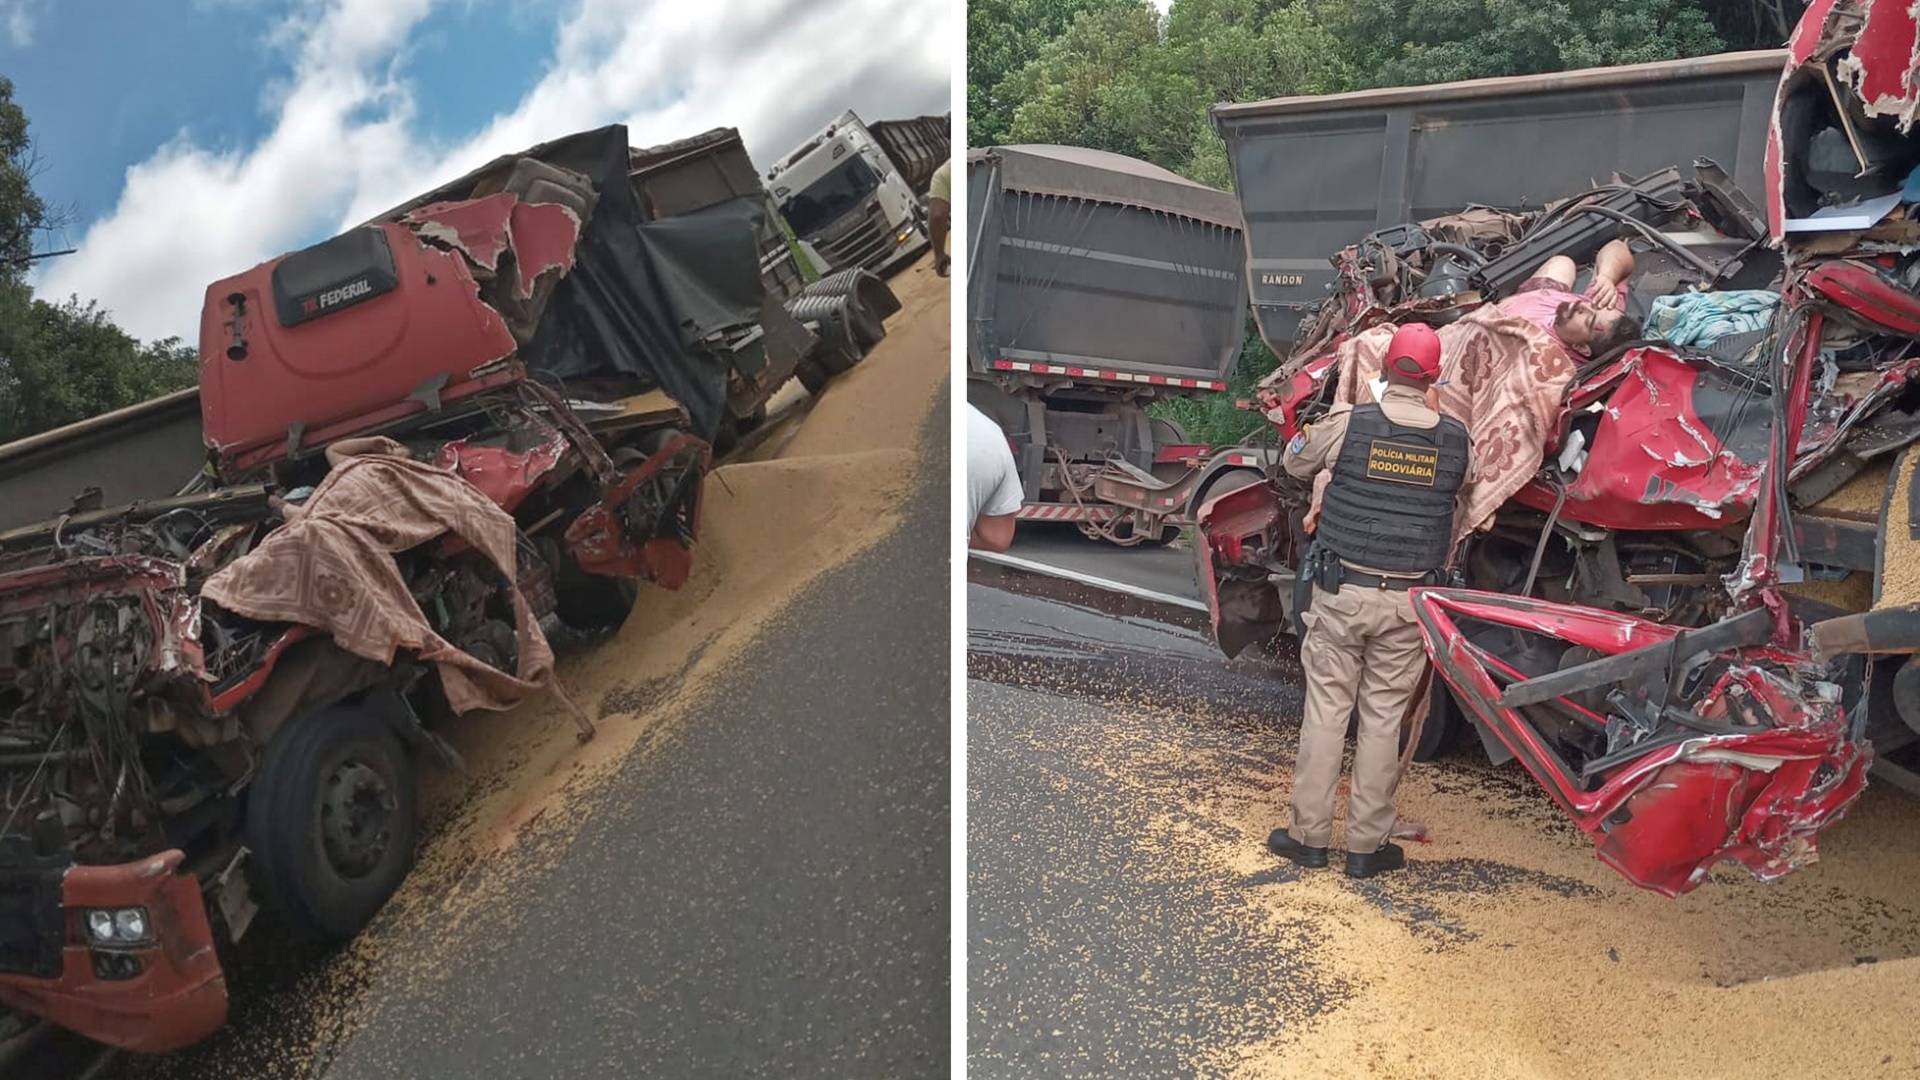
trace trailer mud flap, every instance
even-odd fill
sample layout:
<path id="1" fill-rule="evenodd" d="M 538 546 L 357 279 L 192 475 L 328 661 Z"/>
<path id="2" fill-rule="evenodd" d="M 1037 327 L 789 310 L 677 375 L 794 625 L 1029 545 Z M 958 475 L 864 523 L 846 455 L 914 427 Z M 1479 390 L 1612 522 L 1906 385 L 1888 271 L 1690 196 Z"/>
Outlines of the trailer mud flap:
<path id="1" fill-rule="evenodd" d="M 1598 857 L 1638 886 L 1673 897 L 1691 891 L 1723 860 L 1737 861 L 1762 880 L 1775 879 L 1816 860 L 1818 833 L 1841 818 L 1863 789 L 1871 748 L 1850 736 L 1838 693 L 1806 659 L 1765 645 L 1709 650 L 1671 649 L 1664 670 L 1520 705 L 1504 704 L 1511 687 L 1532 678 L 1629 652 L 1676 642 L 1680 629 L 1612 612 L 1484 592 L 1431 588 L 1414 590 L 1413 603 L 1429 657 L 1484 736 L 1508 749 L 1595 844 Z"/>
<path id="2" fill-rule="evenodd" d="M 1270 580 L 1276 569 L 1269 563 L 1285 524 L 1283 507 L 1268 484 L 1253 484 L 1210 498 L 1196 515 L 1199 538 L 1195 545 L 1197 577 L 1208 605 L 1214 642 L 1229 659 L 1250 645 L 1272 639 L 1289 623 L 1290 613 L 1280 590 Z"/>

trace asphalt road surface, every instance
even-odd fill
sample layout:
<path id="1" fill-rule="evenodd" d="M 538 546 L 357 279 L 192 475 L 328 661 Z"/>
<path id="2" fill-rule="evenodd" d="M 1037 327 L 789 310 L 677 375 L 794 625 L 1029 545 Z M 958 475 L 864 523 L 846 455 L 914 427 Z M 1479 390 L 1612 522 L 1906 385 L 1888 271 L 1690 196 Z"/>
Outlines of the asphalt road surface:
<path id="1" fill-rule="evenodd" d="M 1193 553 L 1184 540 L 1168 546 L 1122 546 L 1087 538 L 1073 526 L 1053 523 L 1026 522 L 1019 525 L 1007 555 L 1073 573 L 1115 582 L 1120 585 L 1195 601 L 1201 600 Z"/>
<path id="2" fill-rule="evenodd" d="M 1606 867 L 1517 765 L 1494 768 L 1470 745 L 1410 770 L 1399 792 L 1402 815 L 1431 824 L 1433 842 L 1411 846 L 1407 871 L 1357 883 L 1334 871 L 1302 871 L 1264 851 L 1266 831 L 1283 822 L 1302 699 L 1298 664 L 1286 655 L 1221 660 L 1189 613 L 1166 614 L 1042 577 L 975 566 L 968 591 L 969 1075 L 974 1077 L 1393 1076 L 1685 1076 L 1916 1075 L 1920 1052 L 1911 1018 L 1912 987 L 1920 984 L 1920 803 L 1879 786 L 1822 839 L 1822 862 L 1773 885 L 1724 867 L 1699 891 L 1674 901 L 1632 888 Z"/>

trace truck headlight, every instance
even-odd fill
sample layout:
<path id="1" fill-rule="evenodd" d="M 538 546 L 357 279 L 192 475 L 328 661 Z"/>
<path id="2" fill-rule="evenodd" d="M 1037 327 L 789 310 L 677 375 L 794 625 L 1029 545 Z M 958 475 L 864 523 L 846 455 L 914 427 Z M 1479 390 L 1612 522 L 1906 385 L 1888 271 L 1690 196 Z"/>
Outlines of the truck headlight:
<path id="1" fill-rule="evenodd" d="M 151 942 L 151 929 L 148 914 L 142 906 L 116 909 L 87 909 L 84 914 L 84 921 L 91 944 L 98 946 L 129 946 Z"/>

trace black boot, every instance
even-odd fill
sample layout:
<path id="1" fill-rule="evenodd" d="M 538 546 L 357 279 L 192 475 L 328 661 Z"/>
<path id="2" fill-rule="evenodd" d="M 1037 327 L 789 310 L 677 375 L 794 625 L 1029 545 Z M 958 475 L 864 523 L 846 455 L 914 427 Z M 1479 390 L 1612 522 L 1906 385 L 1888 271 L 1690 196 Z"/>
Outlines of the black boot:
<path id="1" fill-rule="evenodd" d="M 1346 853 L 1345 874 L 1351 878 L 1366 878 L 1403 868 L 1405 864 L 1404 850 L 1396 844 L 1385 842 L 1374 852 L 1365 854 L 1350 852 Z"/>
<path id="2" fill-rule="evenodd" d="M 1266 846 L 1275 854 L 1288 859 L 1305 868 L 1325 868 L 1328 864 L 1328 849 L 1324 847 L 1313 847 L 1301 844 L 1292 838 L 1286 827 L 1272 830 Z"/>

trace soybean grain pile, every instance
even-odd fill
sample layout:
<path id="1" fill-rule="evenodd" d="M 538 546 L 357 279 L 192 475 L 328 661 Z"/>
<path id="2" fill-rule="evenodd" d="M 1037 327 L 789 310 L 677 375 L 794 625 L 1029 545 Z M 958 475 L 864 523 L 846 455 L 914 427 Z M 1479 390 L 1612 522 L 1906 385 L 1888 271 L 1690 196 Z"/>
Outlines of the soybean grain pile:
<path id="1" fill-rule="evenodd" d="M 974 1076 L 1764 1077 L 1920 1075 L 1920 1036 L 1912 1021 L 1920 961 L 1920 800 L 1875 784 L 1846 820 L 1822 837 L 1820 863 L 1773 885 L 1731 867 L 1677 901 L 1637 890 L 1609 870 L 1516 764 L 1493 769 L 1476 746 L 1409 770 L 1400 790 L 1401 813 L 1431 826 L 1433 842 L 1409 846 L 1409 870 L 1360 883 L 1332 871 L 1301 871 L 1265 851 L 1266 833 L 1286 820 L 1299 718 L 1298 669 L 1284 657 L 1226 663 L 1194 653 L 1186 630 L 1142 631 L 1138 619 L 1119 619 L 975 585 L 969 599 L 970 1059 Z"/>

